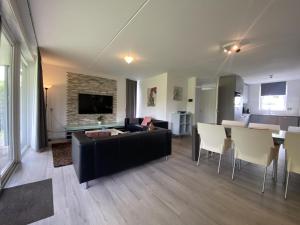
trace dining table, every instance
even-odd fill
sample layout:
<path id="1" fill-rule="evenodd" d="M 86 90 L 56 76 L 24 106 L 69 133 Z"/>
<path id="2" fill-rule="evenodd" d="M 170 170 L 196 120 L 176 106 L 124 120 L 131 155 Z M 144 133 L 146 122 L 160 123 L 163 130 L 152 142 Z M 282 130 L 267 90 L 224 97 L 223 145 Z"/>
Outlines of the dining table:
<path id="1" fill-rule="evenodd" d="M 272 132 L 272 136 L 274 143 L 274 144 L 281 145 L 279 144 L 284 144 L 284 143 L 286 132 L 285 130 L 281 130 L 277 132 Z"/>

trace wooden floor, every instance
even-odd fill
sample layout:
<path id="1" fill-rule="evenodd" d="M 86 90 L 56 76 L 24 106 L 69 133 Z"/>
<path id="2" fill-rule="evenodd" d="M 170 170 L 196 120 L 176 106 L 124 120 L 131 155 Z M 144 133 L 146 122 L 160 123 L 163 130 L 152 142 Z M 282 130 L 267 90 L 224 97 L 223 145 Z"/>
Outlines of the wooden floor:
<path id="1" fill-rule="evenodd" d="M 120 224 L 137 225 L 175 225 L 184 224 L 188 225 L 211 224 L 244 224 L 273 224 L 300 224 L 300 177 L 292 174 L 290 185 L 288 200 L 283 200 L 282 175 L 283 160 L 279 161 L 278 183 L 274 184 L 272 180 L 272 165 L 269 170 L 264 194 L 260 193 L 263 174 L 263 168 L 244 163 L 235 180 L 231 180 L 231 171 L 230 155 L 224 158 L 220 175 L 217 174 L 218 157 L 207 159 L 205 151 L 199 167 L 191 159 L 191 142 L 189 138 L 173 139 L 173 153 L 168 161 L 161 159 L 133 169 L 108 177 L 95 180 L 90 182 L 91 187 L 86 190 L 78 182 L 72 165 L 58 168 L 53 168 L 51 151 L 40 153 L 30 151 L 26 153 L 22 164 L 7 185 L 13 186 L 49 178 L 53 178 L 55 216 L 37 222 L 34 224 L 68 224 L 72 225 L 95 224 L 99 225 L 103 224 L 110 225 Z"/>

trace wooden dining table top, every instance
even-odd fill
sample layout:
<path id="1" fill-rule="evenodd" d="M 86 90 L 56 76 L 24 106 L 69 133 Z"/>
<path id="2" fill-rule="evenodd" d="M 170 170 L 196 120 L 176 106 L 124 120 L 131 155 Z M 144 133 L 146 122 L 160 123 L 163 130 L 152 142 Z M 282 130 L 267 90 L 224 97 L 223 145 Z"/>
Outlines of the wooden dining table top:
<path id="1" fill-rule="evenodd" d="M 274 144 L 281 145 L 279 144 L 284 144 L 285 137 L 286 133 L 286 131 L 282 130 L 278 131 L 280 132 L 274 132 L 273 131 L 272 136 L 274 143 Z"/>
<path id="2" fill-rule="evenodd" d="M 278 132 L 273 132 L 272 135 L 273 139 L 279 139 L 284 140 L 285 139 L 286 131 L 285 130 L 281 130 Z"/>
<path id="3" fill-rule="evenodd" d="M 277 132 L 276 131 L 272 132 L 272 137 L 274 141 L 275 144 L 279 144 L 279 145 L 284 143 L 286 132 L 285 130 L 281 130 Z M 229 132 L 226 132 L 227 137 L 231 137 L 231 133 L 230 135 L 231 131 L 230 130 L 232 129 L 228 127 L 225 129 Z"/>

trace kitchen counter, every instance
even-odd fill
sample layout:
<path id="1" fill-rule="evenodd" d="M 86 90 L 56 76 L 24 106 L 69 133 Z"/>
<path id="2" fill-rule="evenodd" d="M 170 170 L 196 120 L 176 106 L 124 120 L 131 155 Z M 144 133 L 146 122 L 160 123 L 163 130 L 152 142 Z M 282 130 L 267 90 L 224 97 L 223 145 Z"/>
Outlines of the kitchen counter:
<path id="1" fill-rule="evenodd" d="M 249 122 L 252 123 L 258 123 L 273 124 L 280 125 L 281 130 L 287 130 L 289 126 L 299 126 L 300 120 L 300 116 L 286 115 L 277 115 L 259 114 L 251 114 L 250 117 Z"/>
<path id="2" fill-rule="evenodd" d="M 252 113 L 254 114 L 249 114 L 251 115 L 266 116 L 271 116 L 286 117 L 300 117 L 299 115 L 283 115 L 269 114 L 264 114 Z"/>

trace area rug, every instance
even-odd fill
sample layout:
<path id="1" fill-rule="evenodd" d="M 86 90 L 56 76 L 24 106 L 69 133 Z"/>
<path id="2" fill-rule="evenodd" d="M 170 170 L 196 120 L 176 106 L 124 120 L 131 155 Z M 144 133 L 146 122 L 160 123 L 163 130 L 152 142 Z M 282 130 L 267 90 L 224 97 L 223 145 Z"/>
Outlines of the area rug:
<path id="1" fill-rule="evenodd" d="M 53 198 L 52 179 L 45 180 L 4 189 L 0 196 L 0 224 L 11 225 L 16 225 L 27 224 L 32 223 L 37 221 L 54 215 Z"/>
<path id="2" fill-rule="evenodd" d="M 54 167 L 59 167 L 68 165 L 72 164 L 72 158 L 71 147 L 71 143 L 55 143 L 57 144 L 52 144 L 52 149 L 53 161 Z"/>

